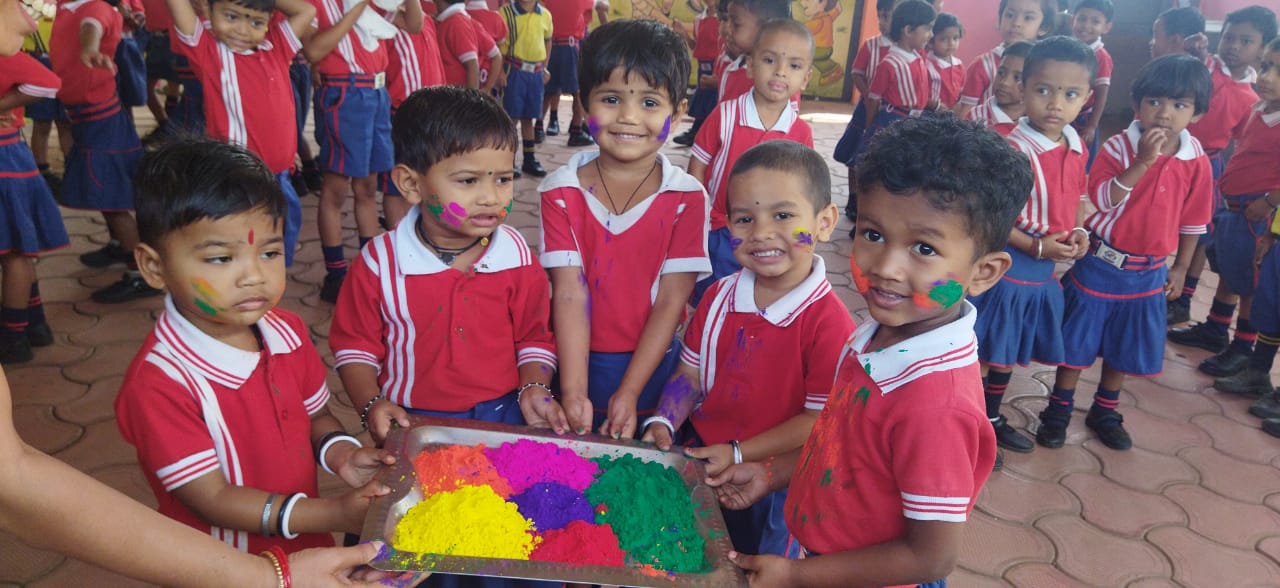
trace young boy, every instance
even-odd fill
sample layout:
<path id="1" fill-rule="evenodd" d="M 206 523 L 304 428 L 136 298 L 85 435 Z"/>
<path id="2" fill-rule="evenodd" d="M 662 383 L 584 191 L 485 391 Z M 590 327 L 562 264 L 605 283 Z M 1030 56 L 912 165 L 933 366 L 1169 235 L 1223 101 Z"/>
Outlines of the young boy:
<path id="1" fill-rule="evenodd" d="M 511 117 L 519 121 L 523 156 L 521 171 L 535 177 L 545 177 L 547 172 L 536 158 L 534 120 L 541 120 L 545 84 L 551 77 L 546 68 L 553 36 L 553 21 L 550 11 L 541 6 L 537 0 L 514 0 L 500 8 L 499 12 L 509 24 L 510 33 L 501 48 L 506 61 L 506 86 L 503 96 L 503 106 Z"/>
<path id="2" fill-rule="evenodd" d="M 1034 45 L 1026 41 L 1020 41 L 1005 48 L 995 78 L 992 83 L 993 93 L 984 103 L 966 113 L 968 119 L 979 122 L 1003 136 L 1007 136 L 1015 128 L 1025 112 L 1023 89 L 1023 76 L 1024 62 Z"/>
<path id="3" fill-rule="evenodd" d="M 382 442 L 394 422 L 406 427 L 408 412 L 512 423 L 551 423 L 564 432 L 563 417 L 547 416 L 550 380 L 555 366 L 555 346 L 548 327 L 549 293 L 545 274 L 518 231 L 501 223 L 513 204 L 510 159 L 516 150 L 512 121 L 495 101 L 477 90 L 441 85 L 413 93 L 398 109 L 392 131 L 398 162 L 392 174 L 401 195 L 412 207 L 395 229 L 374 239 L 363 248 L 335 309 L 330 342 L 344 387 L 376 441 Z"/>
<path id="4" fill-rule="evenodd" d="M 1185 127 L 1208 108 L 1212 84 L 1209 72 L 1199 60 L 1185 55 L 1169 55 L 1152 61 L 1141 69 L 1130 93 L 1137 119 L 1123 132 L 1108 139 L 1089 177 L 1089 198 L 1098 211 L 1085 221 L 1085 229 L 1092 232 L 1089 253 L 1075 263 L 1062 279 L 1065 302 L 1063 333 L 1066 353 L 1046 408 L 1041 414 L 1036 439 L 1040 445 L 1056 449 L 1064 444 L 1080 373 L 1102 356 L 1102 375 L 1085 423 L 1107 447 L 1117 450 L 1130 449 L 1132 442 L 1118 410 L 1120 390 L 1126 375 L 1153 376 L 1161 372 L 1164 352 L 1165 299 L 1179 294 L 1192 253 L 1212 214 L 1212 174 L 1207 156 Z M 1167 266 L 1167 255 L 1174 250 L 1177 256 L 1172 269 Z"/>
<path id="5" fill-rule="evenodd" d="M 395 462 L 390 454 L 360 445 L 327 410 L 326 368 L 301 317 L 274 307 L 285 290 L 282 225 L 286 205 L 276 175 L 244 148 L 208 140 L 175 141 L 142 160 L 138 176 L 136 198 L 141 241 L 135 254 L 145 279 L 155 288 L 168 290 L 162 315 L 127 370 L 114 408 L 122 437 L 138 448 L 138 459 L 163 514 L 252 554 L 279 547 L 288 552 L 315 546 L 333 546 L 333 531 L 359 532 L 370 500 L 390 490 L 370 479 L 379 465 Z M 359 489 L 331 498 L 318 497 L 316 464 Z"/>
<path id="6" fill-rule="evenodd" d="M 724 507 L 741 509 L 769 491 L 789 486 L 786 510 L 788 528 L 810 556 L 799 561 L 772 556 L 729 555 L 761 585 L 937 586 L 954 567 L 962 542 L 964 523 L 995 462 L 996 442 L 983 412 L 974 325 L 976 311 L 963 296 L 981 294 L 1001 279 L 1011 260 L 1002 249 L 1033 184 L 1027 160 L 994 133 L 968 121 L 946 118 L 907 119 L 890 127 L 870 146 L 858 171 L 859 214 L 851 261 L 855 286 L 866 296 L 872 320 L 859 325 L 841 353 L 831 394 L 803 448 L 766 463 L 737 464 L 711 480 Z"/>
<path id="7" fill-rule="evenodd" d="M 446 84 L 474 89 L 480 88 L 481 71 L 479 59 L 481 55 L 476 28 L 469 13 L 466 9 L 464 0 L 436 0 L 437 13 L 435 16 L 441 57 Z"/>
<path id="8" fill-rule="evenodd" d="M 875 79 L 863 99 L 866 113 L 866 129 L 855 158 L 866 148 L 870 139 L 888 125 L 901 118 L 919 116 L 931 105 L 936 105 L 938 96 L 933 92 L 939 88 L 930 75 L 928 64 L 923 52 L 931 37 L 935 12 L 929 4 L 920 0 L 905 0 L 895 7 L 890 27 L 890 38 L 894 43 L 876 69 Z"/>
<path id="9" fill-rule="evenodd" d="M 703 183 L 711 197 L 710 238 L 708 245 L 712 264 L 712 275 L 698 284 L 692 302 L 696 305 L 705 289 L 717 280 L 741 269 L 731 245 L 732 237 L 728 228 L 727 205 L 728 178 L 736 160 L 744 151 L 764 141 L 778 139 L 794 141 L 813 148 L 812 129 L 799 117 L 789 98 L 807 85 L 811 71 L 813 39 L 807 28 L 797 21 L 776 19 L 761 26 L 747 72 L 755 86 L 751 91 L 729 101 L 721 101 L 712 111 L 695 140 L 688 167 L 689 174 Z"/>
<path id="10" fill-rule="evenodd" d="M 1257 269 L 1251 261 L 1256 238 L 1265 232 L 1261 215 L 1253 215 L 1247 220 L 1239 212 L 1249 204 L 1245 194 L 1224 192 L 1215 190 L 1215 215 L 1211 233 L 1189 271 L 1189 284 L 1171 311 L 1179 314 L 1169 319 L 1189 320 L 1189 306 L 1206 258 L 1221 278 L 1208 319 L 1199 325 L 1171 331 L 1168 338 L 1173 342 L 1207 349 L 1218 354 L 1201 362 L 1199 370 L 1216 377 L 1230 376 L 1243 369 L 1257 333 L 1248 317 Z M 1205 61 L 1213 77 L 1214 91 L 1208 112 L 1187 128 L 1203 145 L 1213 167 L 1215 180 L 1222 175 L 1226 150 L 1250 116 L 1258 98 L 1252 86 L 1257 76 L 1254 66 L 1262 55 L 1262 48 L 1276 36 L 1277 24 L 1275 12 L 1260 6 L 1252 6 L 1227 14 L 1217 54 Z M 1240 310 L 1234 339 L 1229 344 L 1227 331 L 1237 304 Z"/>
<path id="11" fill-rule="evenodd" d="M 206 132 L 210 137 L 244 146 L 259 156 L 278 178 L 287 204 L 284 228 L 284 254 L 286 267 L 291 266 L 302 221 L 301 201 L 290 180 L 297 150 L 296 108 L 289 73 L 290 64 L 302 46 L 302 39 L 310 36 L 315 9 L 304 0 L 215 0 L 210 3 L 208 30 L 192 10 L 190 0 L 167 0 L 173 21 L 174 50 L 188 59 L 206 94 L 204 98 Z M 273 22 L 273 13 L 277 6 L 286 18 Z"/>
<path id="12" fill-rule="evenodd" d="M 833 159 L 848 166 L 849 196 L 845 210 L 845 216 L 851 220 L 856 220 L 856 195 L 854 191 L 854 180 L 856 173 L 854 166 L 855 156 L 858 152 L 865 131 L 867 118 L 865 105 L 863 101 L 873 80 L 876 69 L 893 44 L 888 35 L 892 19 L 893 9 L 898 0 L 877 0 L 876 6 L 879 34 L 863 42 L 856 54 L 850 71 L 850 76 L 856 90 L 854 111 L 846 128 L 833 151 Z"/>
<path id="13" fill-rule="evenodd" d="M 1094 77 L 1093 92 L 1087 101 L 1079 116 L 1072 124 L 1089 150 L 1090 163 L 1095 156 L 1099 140 L 1097 133 L 1107 102 L 1114 62 L 1105 47 L 1101 37 L 1111 31 L 1114 8 L 1112 0 L 1084 0 L 1076 7 L 1072 22 L 1072 33 L 1074 37 L 1089 46 L 1094 51 L 1097 63 L 1097 73 Z"/>
<path id="14" fill-rule="evenodd" d="M 1191 7 L 1170 8 L 1159 14 L 1153 24 L 1150 48 L 1152 59 L 1171 54 L 1188 54 L 1200 43 L 1207 43 L 1205 36 L 1205 20 L 1197 8 Z"/>
<path id="15" fill-rule="evenodd" d="M 541 261 L 549 270 L 553 290 L 552 307 L 560 370 L 560 399 L 572 427 L 578 433 L 597 429 L 616 438 L 634 436 L 637 414 L 645 419 L 652 411 L 676 361 L 675 335 L 697 278 L 707 276 L 712 268 L 706 252 L 708 197 L 697 180 L 674 166 L 659 152 L 687 105 L 684 94 L 691 70 L 686 45 L 676 32 L 653 20 L 616 20 L 593 30 L 581 47 L 580 79 L 590 129 L 600 150 L 579 152 L 540 185 Z"/>
<path id="16" fill-rule="evenodd" d="M 1034 42 L 1054 29 L 1055 0 L 1001 0 L 998 13 L 999 27 L 1002 43 L 979 57 L 967 70 L 965 83 L 954 111 L 957 115 L 963 118 L 967 111 L 984 102 L 992 93 L 991 85 L 1004 49 L 1010 45 L 1019 41 Z"/>
<path id="17" fill-rule="evenodd" d="M 738 97 L 750 91 L 755 86 L 749 74 L 747 59 L 754 51 L 755 45 L 759 38 L 759 30 L 767 21 L 775 19 L 791 20 L 790 3 L 777 0 L 725 0 L 729 2 L 728 13 L 730 25 L 730 38 L 728 42 L 735 48 L 738 58 L 725 69 L 720 80 L 718 100 L 724 102 Z M 792 101 L 799 103 L 799 92 L 803 85 L 793 93 L 797 97 Z M 812 59 L 812 48 L 808 58 Z"/>
<path id="18" fill-rule="evenodd" d="M 558 113 L 561 94 L 567 94 L 574 97 L 567 142 L 570 147 L 588 146 L 594 143 L 585 128 L 585 115 L 578 94 L 577 74 L 579 55 L 579 45 L 586 34 L 586 28 L 591 19 L 594 4 L 593 0 L 543 0 L 543 7 L 550 12 L 553 23 L 553 36 L 547 66 L 549 76 L 541 113 L 535 125 L 535 137 L 540 143 L 542 135 L 556 136 L 560 131 Z M 543 118 L 548 118 L 547 127 L 543 130 Z"/>
<path id="19" fill-rule="evenodd" d="M 848 310 L 830 288 L 823 259 L 814 252 L 815 243 L 828 240 L 839 216 L 830 199 L 830 174 L 820 154 L 795 142 L 774 140 L 753 147 L 734 163 L 729 196 L 730 229 L 738 246 L 733 251 L 743 270 L 712 285 L 685 332 L 679 365 L 665 389 L 655 416 L 644 421 L 645 438 L 666 451 L 687 420 L 694 435 L 682 444 L 706 447 L 688 450 L 690 455 L 707 460 L 710 476 L 739 461 L 759 461 L 800 448 L 827 398 L 840 350 L 854 326 Z M 787 493 L 781 490 L 747 511 L 725 511 L 726 520 L 735 548 L 744 553 L 787 554 L 788 540 L 782 509 Z"/>

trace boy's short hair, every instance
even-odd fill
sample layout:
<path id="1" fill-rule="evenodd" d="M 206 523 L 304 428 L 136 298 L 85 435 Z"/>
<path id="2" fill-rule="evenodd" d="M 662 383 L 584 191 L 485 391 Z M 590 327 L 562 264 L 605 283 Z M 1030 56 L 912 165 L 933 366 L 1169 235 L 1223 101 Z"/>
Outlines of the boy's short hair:
<path id="1" fill-rule="evenodd" d="M 1250 24 L 1262 34 L 1262 42 L 1264 46 L 1277 36 L 1277 18 L 1275 13 L 1270 9 L 1257 5 L 1253 5 L 1228 13 L 1222 27 L 1237 23 Z"/>
<path id="2" fill-rule="evenodd" d="M 930 4 L 921 0 L 905 0 L 897 5 L 893 12 L 889 34 L 890 39 L 895 42 L 901 39 L 904 27 L 916 28 L 920 26 L 931 25 L 936 17 L 936 13 Z"/>
<path id="3" fill-rule="evenodd" d="M 398 108 L 392 124 L 392 138 L 396 161 L 420 173 L 426 173 L 432 166 L 449 157 L 486 148 L 516 151 L 518 142 L 513 121 L 498 102 L 478 90 L 452 86 L 435 86 L 415 91 Z"/>
<path id="4" fill-rule="evenodd" d="M 274 11 L 276 7 L 276 0 L 209 0 L 210 9 L 216 2 L 227 2 L 247 9 L 270 13 Z"/>
<path id="5" fill-rule="evenodd" d="M 802 178 L 808 187 L 806 195 L 817 212 L 831 204 L 831 186 L 830 171 L 822 156 L 815 151 L 800 143 L 784 140 L 771 140 L 754 146 L 745 152 L 736 160 L 731 169 L 730 179 L 754 169 L 762 169 L 792 173 Z"/>
<path id="6" fill-rule="evenodd" d="M 624 72 L 641 76 L 650 86 L 665 90 L 675 107 L 683 99 L 691 70 L 689 52 L 683 39 L 669 27 L 657 21 L 644 19 L 613 20 L 595 29 L 585 38 L 580 47 L 579 68 L 579 86 L 584 100 L 594 88 L 606 83 L 615 68 L 622 68 Z"/>
<path id="7" fill-rule="evenodd" d="M 899 0 L 877 0 L 876 7 L 877 14 L 891 13 Z"/>
<path id="8" fill-rule="evenodd" d="M 962 38 L 964 34 L 964 27 L 956 15 L 949 13 L 938 13 L 934 21 L 933 32 L 935 36 L 939 35 L 948 28 L 956 26 L 959 30 Z"/>
<path id="9" fill-rule="evenodd" d="M 1043 16 L 1039 31 L 1046 34 L 1054 30 L 1056 23 L 1056 18 L 1060 11 L 1056 0 L 1040 0 L 1041 8 Z M 1002 16 L 1008 4 L 1009 0 L 1000 0 L 997 15 L 997 23 Z"/>
<path id="10" fill-rule="evenodd" d="M 1053 36 L 1035 43 L 1029 51 L 1025 59 L 1023 71 L 1023 83 L 1048 61 L 1054 61 L 1079 64 L 1087 69 L 1091 83 L 1096 75 L 1098 66 L 1096 54 L 1090 47 L 1074 37 L 1064 36 Z"/>
<path id="11" fill-rule="evenodd" d="M 1205 32 L 1205 20 L 1201 13 L 1195 8 L 1187 7 L 1169 9 L 1159 14 L 1157 19 L 1163 23 L 1164 30 L 1167 35 L 1178 35 L 1184 38 Z"/>
<path id="12" fill-rule="evenodd" d="M 857 166 L 856 185 L 858 193 L 867 193 L 878 186 L 895 195 L 906 196 L 918 193 L 924 196 L 935 209 L 959 214 L 966 219 L 968 232 L 975 241 L 975 259 L 1005 247 L 1012 227 L 1032 188 L 1032 175 L 1029 160 L 996 133 L 975 122 L 947 116 L 903 119 L 887 127 L 873 139 Z"/>
<path id="13" fill-rule="evenodd" d="M 1077 13 L 1082 9 L 1093 9 L 1103 14 L 1106 21 L 1111 22 L 1114 17 L 1114 5 L 1112 0 L 1082 0 L 1075 8 L 1075 13 Z"/>
<path id="14" fill-rule="evenodd" d="M 732 3 L 740 6 L 755 17 L 762 22 L 773 19 L 787 18 L 791 18 L 791 3 L 787 0 L 732 0 Z"/>
<path id="15" fill-rule="evenodd" d="M 815 41 L 811 31 L 803 24 L 791 18 L 773 19 L 764 22 L 759 28 L 754 44 L 753 51 L 760 48 L 760 43 L 767 35 L 775 33 L 788 33 L 806 40 L 809 46 L 809 57 L 812 61 L 815 45 Z"/>
<path id="16" fill-rule="evenodd" d="M 160 149 L 145 154 L 140 160 L 133 184 L 137 228 L 141 242 L 159 250 L 165 237 L 173 232 L 205 219 L 213 220 L 262 208 L 276 222 L 282 221 L 286 211 L 286 200 L 276 177 L 259 158 L 243 147 L 207 138 L 187 137 L 167 142 Z"/>
<path id="17" fill-rule="evenodd" d="M 1143 66 L 1139 71 L 1131 89 L 1131 98 L 1136 107 L 1145 97 L 1195 98 L 1195 114 L 1202 114 L 1208 110 L 1213 87 L 1211 73 L 1202 61 L 1189 55 L 1169 54 L 1155 59 Z"/>
<path id="18" fill-rule="evenodd" d="M 1036 44 L 1029 41 L 1019 41 L 1006 47 L 1002 54 L 1001 59 L 1008 57 L 1017 57 L 1025 59 L 1030 53 L 1032 49 Z M 1024 62 L 1024 71 L 1025 69 L 1025 60 Z"/>

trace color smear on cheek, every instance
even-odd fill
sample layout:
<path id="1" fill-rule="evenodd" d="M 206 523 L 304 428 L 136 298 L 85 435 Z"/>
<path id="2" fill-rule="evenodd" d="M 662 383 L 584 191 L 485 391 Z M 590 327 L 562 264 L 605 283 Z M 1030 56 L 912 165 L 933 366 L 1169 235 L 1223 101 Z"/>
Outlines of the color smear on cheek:
<path id="1" fill-rule="evenodd" d="M 657 138 L 661 142 L 665 142 L 669 136 L 672 122 L 672 117 L 668 116 L 664 121 L 664 125 L 662 129 Z"/>
<path id="2" fill-rule="evenodd" d="M 964 295 L 964 286 L 952 279 L 944 281 L 940 280 L 934 283 L 927 294 L 916 292 L 912 294 L 913 302 L 918 306 L 931 309 L 951 307 L 962 299 Z"/>
<path id="3" fill-rule="evenodd" d="M 191 282 L 191 286 L 195 290 L 196 296 L 194 303 L 198 309 L 207 315 L 211 316 L 215 316 L 221 311 L 213 304 L 217 297 L 217 291 L 203 278 L 194 278 Z"/>
<path id="4" fill-rule="evenodd" d="M 857 291 L 864 294 L 869 290 L 869 280 L 863 273 L 861 269 L 857 264 L 855 260 L 851 256 L 851 266 L 852 278 Z"/>
<path id="5" fill-rule="evenodd" d="M 499 219 L 505 219 L 509 215 L 513 208 L 514 200 L 515 199 L 511 199 L 508 203 L 499 213 Z"/>
<path id="6" fill-rule="evenodd" d="M 815 242 L 813 234 L 805 229 L 796 229 L 793 234 L 796 241 L 795 246 L 810 251 L 814 250 Z"/>
<path id="7" fill-rule="evenodd" d="M 740 238 L 731 238 L 730 243 L 731 249 L 735 250 L 743 244 L 744 240 Z"/>
<path id="8" fill-rule="evenodd" d="M 441 218 L 443 211 L 443 207 L 438 204 L 438 196 L 433 195 L 428 202 L 427 207 L 428 211 L 437 219 Z"/>
<path id="9" fill-rule="evenodd" d="M 464 220 L 467 216 L 467 210 L 456 202 L 451 202 L 441 216 L 442 220 L 454 226 L 461 226 Z"/>
<path id="10" fill-rule="evenodd" d="M 600 133 L 600 126 L 597 120 L 594 116 L 589 116 L 587 121 L 588 125 L 588 132 L 593 138 L 597 138 Z"/>

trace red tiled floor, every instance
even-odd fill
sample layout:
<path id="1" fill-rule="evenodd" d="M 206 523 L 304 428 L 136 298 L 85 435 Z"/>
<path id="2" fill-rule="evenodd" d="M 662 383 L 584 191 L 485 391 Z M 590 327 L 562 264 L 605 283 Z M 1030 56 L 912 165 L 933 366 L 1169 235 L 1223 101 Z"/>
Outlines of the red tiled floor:
<path id="1" fill-rule="evenodd" d="M 1126 488 L 1104 477 L 1085 474 L 1072 474 L 1063 478 L 1060 483 L 1071 491 L 1079 503 L 1083 505 L 1082 514 L 1083 519 L 1104 531 L 1139 540 L 1150 528 L 1170 524 L 1186 524 L 1187 516 L 1177 504 L 1166 498 Z"/>
<path id="2" fill-rule="evenodd" d="M 1174 565 L 1173 578 L 1189 586 L 1224 586 L 1241 587 L 1264 586 L 1273 587 L 1280 584 L 1280 576 L 1271 560 L 1256 552 L 1233 549 L 1213 542 L 1187 528 L 1177 527 L 1165 527 L 1152 531 L 1149 535 L 1149 541 L 1166 553 Z"/>
<path id="3" fill-rule="evenodd" d="M 1057 559 L 1055 563 L 1062 571 L 1092 586 L 1121 586 L 1129 581 L 1148 576 L 1163 576 L 1170 572 L 1168 561 L 1156 548 L 1145 542 L 1123 538 L 1108 533 L 1074 516 L 1066 515 L 1051 515 L 1035 523 L 1053 542 L 1057 550 Z"/>

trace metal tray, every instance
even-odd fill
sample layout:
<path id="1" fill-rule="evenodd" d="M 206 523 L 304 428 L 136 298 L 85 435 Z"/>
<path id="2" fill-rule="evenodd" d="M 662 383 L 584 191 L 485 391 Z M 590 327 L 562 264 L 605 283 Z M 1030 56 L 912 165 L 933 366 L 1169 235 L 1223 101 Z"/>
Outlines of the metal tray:
<path id="1" fill-rule="evenodd" d="M 713 490 L 704 484 L 705 470 L 701 462 L 687 458 L 679 451 L 663 452 L 636 441 L 615 440 L 600 436 L 557 435 L 549 430 L 485 422 L 429 417 L 411 416 L 412 425 L 405 429 L 396 429 L 389 434 L 385 446 L 397 456 L 397 463 L 383 470 L 378 478 L 391 488 L 391 493 L 374 501 L 367 514 L 361 537 L 361 541 L 380 540 L 388 546 L 370 565 L 377 569 L 391 571 L 419 571 L 626 586 L 664 588 L 669 586 L 719 588 L 747 586 L 745 575 L 726 558 L 732 546 Z M 704 555 L 709 571 L 699 574 L 664 572 L 638 567 L 584 566 L 564 563 L 426 554 L 400 551 L 390 547 L 396 526 L 405 513 L 424 498 L 413 471 L 412 458 L 428 445 L 454 445 L 494 447 L 522 439 L 554 443 L 588 459 L 600 456 L 620 456 L 626 454 L 672 467 L 679 473 L 693 500 L 698 530 L 706 545 Z"/>

